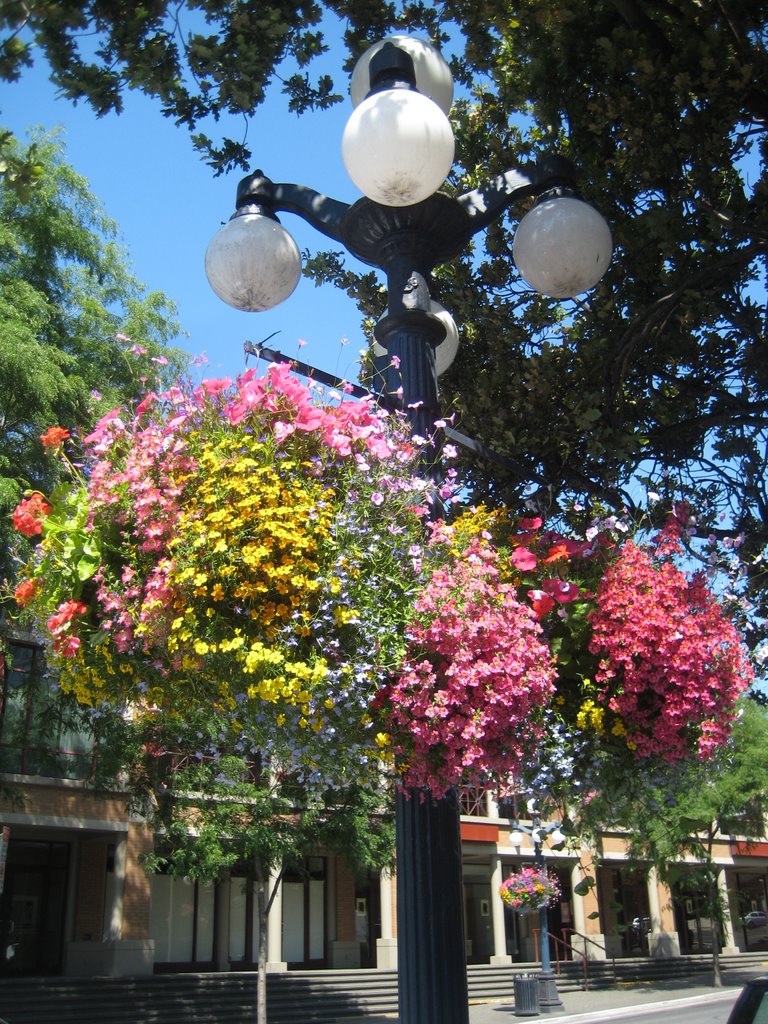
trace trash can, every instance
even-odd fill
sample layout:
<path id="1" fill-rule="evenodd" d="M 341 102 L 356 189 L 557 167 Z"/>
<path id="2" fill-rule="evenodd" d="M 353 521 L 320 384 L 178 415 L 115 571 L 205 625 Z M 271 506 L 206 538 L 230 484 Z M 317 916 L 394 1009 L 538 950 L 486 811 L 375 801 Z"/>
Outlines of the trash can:
<path id="1" fill-rule="evenodd" d="M 539 980 L 537 975 L 523 974 L 514 977 L 514 1016 L 536 1016 L 540 1014 L 539 988 Z"/>

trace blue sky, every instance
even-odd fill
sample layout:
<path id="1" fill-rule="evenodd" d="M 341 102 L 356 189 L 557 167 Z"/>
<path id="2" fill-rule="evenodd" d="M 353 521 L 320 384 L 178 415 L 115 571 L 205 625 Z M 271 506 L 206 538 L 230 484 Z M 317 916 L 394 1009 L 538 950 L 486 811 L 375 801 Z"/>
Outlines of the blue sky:
<path id="1" fill-rule="evenodd" d="M 359 351 L 365 344 L 355 303 L 330 285 L 319 288 L 303 277 L 292 296 L 273 311 L 247 314 L 229 308 L 210 290 L 203 268 L 204 251 L 211 237 L 232 213 L 239 172 L 216 177 L 194 150 L 187 131 L 161 115 L 159 103 L 134 92 L 126 93 L 124 113 L 99 119 L 84 102 L 76 106 L 57 96 L 42 58 L 15 83 L 0 83 L 0 123 L 22 136 L 31 126 L 63 127 L 67 161 L 88 180 L 92 191 L 118 226 L 136 276 L 149 288 L 163 291 L 178 304 L 181 324 L 189 335 L 177 343 L 194 355 L 205 353 L 210 362 L 205 375 L 236 374 L 244 368 L 243 341 L 259 342 L 275 331 L 281 332 L 268 343 L 290 356 L 297 356 L 299 339 L 305 340 L 301 358 L 322 369 L 354 379 Z M 249 125 L 248 136 L 255 164 L 274 180 L 299 182 L 350 203 L 360 196 L 347 177 L 341 160 L 341 136 L 352 107 L 349 99 L 327 112 L 297 116 L 289 112 L 277 82 Z M 302 250 L 316 251 L 325 248 L 325 239 L 295 216 L 286 213 L 280 218 Z M 223 126 L 221 132 L 238 139 L 244 130 L 242 121 Z M 340 56 L 324 60 L 340 69 Z M 342 74 L 338 73 L 338 91 L 347 85 Z"/>

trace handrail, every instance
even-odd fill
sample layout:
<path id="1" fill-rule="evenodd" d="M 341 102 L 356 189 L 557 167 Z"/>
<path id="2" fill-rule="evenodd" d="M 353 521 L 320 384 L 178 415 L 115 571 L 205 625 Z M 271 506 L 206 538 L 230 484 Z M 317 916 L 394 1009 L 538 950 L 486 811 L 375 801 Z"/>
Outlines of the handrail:
<path id="1" fill-rule="evenodd" d="M 550 941 L 555 943 L 555 952 L 556 974 L 560 977 L 560 947 L 581 957 L 584 991 L 589 991 L 589 975 L 588 958 L 584 952 L 574 947 L 551 932 L 546 933 Z M 534 941 L 534 956 L 537 961 L 540 959 L 539 954 L 539 928 L 532 929 Z M 567 958 L 563 957 L 563 961 Z"/>
<path id="2" fill-rule="evenodd" d="M 586 943 L 590 943 L 596 947 L 605 959 L 608 959 L 604 945 L 592 938 L 571 928 L 562 928 L 563 935 L 577 936 Z M 613 955 L 610 959 L 612 966 L 614 983 L 617 981 L 616 966 L 616 959 Z M 581 952 L 570 943 L 568 944 L 577 952 Z"/>

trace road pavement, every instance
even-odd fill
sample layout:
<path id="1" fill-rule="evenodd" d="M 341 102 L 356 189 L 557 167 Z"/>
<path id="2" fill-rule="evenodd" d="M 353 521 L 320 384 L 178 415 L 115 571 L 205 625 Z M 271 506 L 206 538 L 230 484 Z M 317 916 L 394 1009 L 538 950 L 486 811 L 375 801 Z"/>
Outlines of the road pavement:
<path id="1" fill-rule="evenodd" d="M 768 959 L 764 970 L 746 969 L 725 971 L 723 975 L 721 988 L 714 987 L 712 974 L 703 974 L 690 978 L 638 983 L 624 983 L 607 990 L 568 992 L 561 993 L 563 1009 L 534 1016 L 515 1017 L 513 999 L 471 1003 L 469 1009 L 469 1024 L 512 1024 L 516 1021 L 552 1020 L 560 1024 L 598 1024 L 602 1022 L 626 1020 L 630 1024 L 630 1017 L 637 1017 L 639 1010 L 646 1011 L 645 1016 L 658 1012 L 665 1024 L 675 1024 L 684 1008 L 700 1007 L 707 1012 L 707 1019 L 725 1022 L 741 988 L 750 978 L 768 974 Z M 360 1024 L 398 1024 L 397 1014 L 359 1018 Z M 348 1018 L 337 1024 L 352 1024 Z"/>

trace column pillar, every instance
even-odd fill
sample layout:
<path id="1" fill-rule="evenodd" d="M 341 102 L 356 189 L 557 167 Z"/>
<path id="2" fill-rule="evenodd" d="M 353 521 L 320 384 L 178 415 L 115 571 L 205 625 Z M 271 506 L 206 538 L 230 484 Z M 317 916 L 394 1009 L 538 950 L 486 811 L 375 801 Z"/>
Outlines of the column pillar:
<path id="1" fill-rule="evenodd" d="M 223 972 L 230 970 L 229 949 L 230 915 L 230 899 L 231 879 L 228 875 L 216 884 L 216 889 L 214 906 L 215 920 L 215 943 L 214 954 L 215 970 Z"/>
<path id="2" fill-rule="evenodd" d="M 376 964 L 378 969 L 385 969 L 392 970 L 397 969 L 397 939 L 395 935 L 393 909 L 393 878 L 392 873 L 387 867 L 381 870 L 379 883 L 380 893 L 381 936 L 377 941 L 377 949 Z"/>
<path id="3" fill-rule="evenodd" d="M 491 854 L 491 875 L 490 879 L 491 889 L 491 908 L 494 952 L 490 959 L 491 965 L 512 965 L 512 958 L 507 952 L 504 904 L 499 892 L 503 879 L 503 874 L 501 857 L 497 854 Z"/>
<path id="4" fill-rule="evenodd" d="M 120 940 L 122 936 L 123 905 L 125 886 L 127 847 L 127 835 L 122 835 L 115 843 L 114 852 L 112 897 L 105 937 L 108 940 Z"/>
<path id="5" fill-rule="evenodd" d="M 647 879 L 647 893 L 650 921 L 649 950 L 651 957 L 657 959 L 668 959 L 680 956 L 679 942 L 676 931 L 666 931 L 663 927 L 664 921 L 659 896 L 659 882 L 658 873 L 656 867 L 651 867 L 648 872 Z"/>
<path id="6" fill-rule="evenodd" d="M 577 892 L 577 887 L 583 883 L 590 871 L 594 872 L 594 865 L 590 862 L 586 867 L 580 861 L 573 864 L 571 871 L 571 883 L 573 922 L 574 934 L 571 939 L 572 945 L 590 960 L 606 960 L 605 938 L 604 932 L 590 932 L 590 915 L 598 911 L 596 888 L 591 888 L 586 896 Z"/>
<path id="7" fill-rule="evenodd" d="M 273 973 L 287 971 L 287 962 L 282 960 L 282 881 L 277 881 L 277 875 L 274 871 L 269 878 L 269 890 L 267 896 L 268 900 L 275 885 L 278 886 L 267 918 L 267 971 Z"/>
<path id="8" fill-rule="evenodd" d="M 726 872 L 724 868 L 719 868 L 717 875 L 717 885 L 723 912 L 722 926 L 723 930 L 723 947 L 721 951 L 723 954 L 730 955 L 736 954 L 740 951 L 735 938 L 732 919 L 730 909 L 730 901 L 727 886 Z"/>

